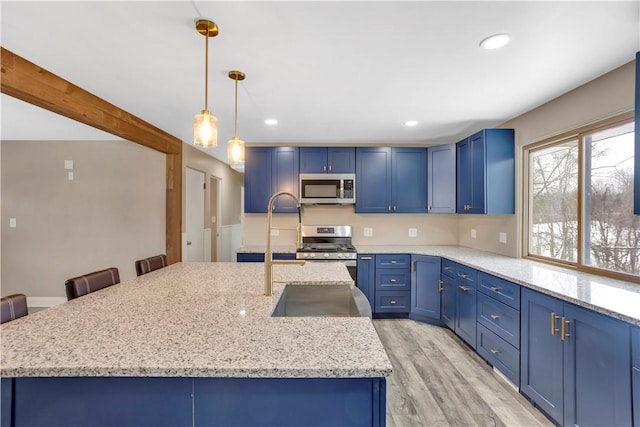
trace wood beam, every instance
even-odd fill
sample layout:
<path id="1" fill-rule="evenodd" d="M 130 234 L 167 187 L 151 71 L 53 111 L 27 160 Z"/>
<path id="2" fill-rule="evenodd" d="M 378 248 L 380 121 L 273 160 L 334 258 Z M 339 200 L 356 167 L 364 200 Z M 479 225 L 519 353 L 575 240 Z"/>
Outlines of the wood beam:
<path id="1" fill-rule="evenodd" d="M 166 243 L 167 259 L 170 264 L 181 261 L 182 204 L 182 141 L 166 132 L 75 85 L 0 46 L 1 75 L 0 80 L 0 92 L 34 105 L 77 121 L 124 139 L 166 154 Z"/>

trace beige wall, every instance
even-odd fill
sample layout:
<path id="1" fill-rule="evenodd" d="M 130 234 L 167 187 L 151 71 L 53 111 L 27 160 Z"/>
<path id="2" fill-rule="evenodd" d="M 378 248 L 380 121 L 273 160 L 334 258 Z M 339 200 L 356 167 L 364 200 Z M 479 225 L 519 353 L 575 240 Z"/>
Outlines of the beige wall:
<path id="1" fill-rule="evenodd" d="M 460 231 L 459 240 L 461 245 L 477 248 L 516 257 L 521 255 L 522 187 L 522 146 L 628 111 L 634 109 L 635 61 L 632 61 L 545 104 L 505 123 L 499 127 L 515 128 L 516 156 L 516 215 L 504 216 L 460 215 Z M 507 244 L 498 243 L 498 234 L 501 230 L 507 233 Z M 477 239 L 470 238 L 472 228 L 477 230 Z"/>
<path id="2" fill-rule="evenodd" d="M 121 141 L 2 141 L 1 150 L 1 225 L 2 266 L 0 287 L 2 295 L 20 292 L 26 294 L 35 305 L 51 305 L 65 300 L 64 281 L 71 277 L 109 267 L 119 267 L 122 282 L 135 277 L 134 260 L 165 252 L 165 182 L 166 166 L 165 155 L 137 144 Z M 74 160 L 74 180 L 69 182 L 64 160 Z M 17 228 L 9 228 L 9 218 L 17 218 Z"/>
<path id="3" fill-rule="evenodd" d="M 241 188 L 243 185 L 243 174 L 232 169 L 225 163 L 212 157 L 196 148 L 191 145 L 183 143 L 183 193 L 184 195 L 186 180 L 186 167 L 194 169 L 205 173 L 205 182 L 209 185 L 211 176 L 221 181 L 219 196 L 222 202 L 219 208 L 221 213 L 220 226 L 227 226 L 241 223 Z M 212 215 L 210 205 L 211 204 L 209 191 L 205 191 L 205 219 L 210 219 Z M 183 196 L 183 223 L 182 230 L 185 230 L 184 218 L 185 206 L 184 207 L 185 199 Z M 211 222 L 205 224 L 205 228 L 212 228 Z"/>

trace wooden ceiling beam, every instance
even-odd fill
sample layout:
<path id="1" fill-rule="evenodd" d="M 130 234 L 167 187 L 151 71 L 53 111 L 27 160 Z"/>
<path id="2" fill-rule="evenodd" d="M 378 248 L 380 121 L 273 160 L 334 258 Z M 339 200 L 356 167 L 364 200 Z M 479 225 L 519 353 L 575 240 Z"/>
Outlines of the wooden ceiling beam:
<path id="1" fill-rule="evenodd" d="M 137 143 L 167 154 L 176 154 L 182 152 L 182 141 L 164 131 L 85 90 L 38 66 L 0 46 L 1 69 L 0 92 L 106 132 L 126 140 Z"/>

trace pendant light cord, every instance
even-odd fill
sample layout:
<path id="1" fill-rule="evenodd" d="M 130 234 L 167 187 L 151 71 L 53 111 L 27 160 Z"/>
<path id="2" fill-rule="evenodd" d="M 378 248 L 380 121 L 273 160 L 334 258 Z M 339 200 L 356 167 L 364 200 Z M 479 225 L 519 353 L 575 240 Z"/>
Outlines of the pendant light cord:
<path id="1" fill-rule="evenodd" d="M 236 75 L 235 82 L 235 124 L 234 139 L 238 139 L 237 133 L 238 125 L 238 79 Z"/>
<path id="2" fill-rule="evenodd" d="M 207 24 L 207 28 L 205 36 L 205 110 L 208 111 L 208 48 L 209 32 L 209 28 Z"/>

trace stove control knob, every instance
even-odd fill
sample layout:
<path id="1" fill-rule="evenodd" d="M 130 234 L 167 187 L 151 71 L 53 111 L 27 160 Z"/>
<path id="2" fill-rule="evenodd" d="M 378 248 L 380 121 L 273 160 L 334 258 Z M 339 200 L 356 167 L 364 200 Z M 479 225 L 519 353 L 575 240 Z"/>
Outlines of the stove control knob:
<path id="1" fill-rule="evenodd" d="M 325 258 L 329 258 L 329 254 L 327 253 L 325 253 L 324 256 Z"/>
<path id="2" fill-rule="evenodd" d="M 338 258 L 343 258 L 344 255 L 341 253 L 339 253 L 338 256 Z"/>
<path id="3" fill-rule="evenodd" d="M 303 255 L 303 258 L 307 258 L 308 257 L 308 253 L 303 253 L 302 257 Z"/>
<path id="4" fill-rule="evenodd" d="M 311 253 L 310 256 L 312 258 L 316 257 L 315 256 L 315 253 Z"/>

